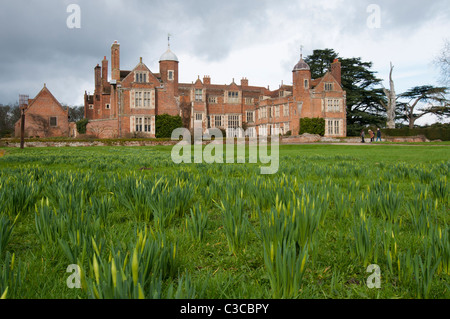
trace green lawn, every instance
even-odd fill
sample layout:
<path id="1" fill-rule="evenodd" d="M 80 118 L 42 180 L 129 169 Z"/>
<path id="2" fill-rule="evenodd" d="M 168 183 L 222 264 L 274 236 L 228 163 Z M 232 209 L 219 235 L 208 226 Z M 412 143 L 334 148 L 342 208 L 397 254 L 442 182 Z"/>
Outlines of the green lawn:
<path id="1" fill-rule="evenodd" d="M 449 189 L 450 147 L 443 145 L 281 145 L 280 164 L 277 175 L 260 175 L 260 164 L 175 164 L 170 158 L 172 147 L 113 147 L 0 149 L 0 295 L 9 298 L 228 298 L 450 298 L 450 238 Z M 82 270 L 82 289 L 69 289 L 67 266 L 78 263 Z M 379 265 L 381 272 L 381 289 L 371 289 L 365 284 L 371 274 L 366 271 L 370 264 Z"/>

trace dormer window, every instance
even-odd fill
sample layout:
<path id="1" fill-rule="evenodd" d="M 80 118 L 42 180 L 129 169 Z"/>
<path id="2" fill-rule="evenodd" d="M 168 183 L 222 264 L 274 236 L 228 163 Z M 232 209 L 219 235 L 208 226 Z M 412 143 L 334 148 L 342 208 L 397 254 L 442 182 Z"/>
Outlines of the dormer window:
<path id="1" fill-rule="evenodd" d="M 332 91 L 333 89 L 333 83 L 325 83 L 324 87 L 325 91 Z"/>

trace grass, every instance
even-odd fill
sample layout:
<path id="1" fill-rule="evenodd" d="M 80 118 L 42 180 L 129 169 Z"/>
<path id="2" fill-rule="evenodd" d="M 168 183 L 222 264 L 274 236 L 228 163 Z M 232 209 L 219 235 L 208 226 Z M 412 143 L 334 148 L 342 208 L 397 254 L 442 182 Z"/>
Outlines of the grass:
<path id="1" fill-rule="evenodd" d="M 449 298 L 449 225 L 450 221 L 448 187 L 450 149 L 445 146 L 426 146 L 379 145 L 375 147 L 344 145 L 280 145 L 280 169 L 276 175 L 260 175 L 259 164 L 174 164 L 170 157 L 172 147 L 164 146 L 129 148 L 125 147 L 0 149 L 0 213 L 4 225 L 15 223 L 11 233 L 1 246 L 0 265 L 0 297 L 8 285 L 7 298 L 197 298 L 215 299 L 226 298 Z M 76 260 L 86 277 L 84 289 L 69 289 L 66 283 L 69 275 L 66 268 Z M 370 274 L 366 272 L 367 264 L 377 263 L 381 269 L 381 289 L 369 289 L 365 283 Z M 11 271 L 12 255 L 15 265 Z"/>

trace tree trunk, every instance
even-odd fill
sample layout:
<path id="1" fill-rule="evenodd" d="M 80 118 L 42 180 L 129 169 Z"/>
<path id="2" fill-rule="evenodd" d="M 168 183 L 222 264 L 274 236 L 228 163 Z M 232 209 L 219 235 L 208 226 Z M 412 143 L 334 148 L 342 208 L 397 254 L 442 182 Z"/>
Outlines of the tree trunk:
<path id="1" fill-rule="evenodd" d="M 390 84 L 390 89 L 383 89 L 385 94 L 387 98 L 388 103 L 386 107 L 387 115 L 387 128 L 391 129 L 395 129 L 395 120 L 396 100 L 396 96 L 394 84 L 392 77 L 393 70 L 393 66 L 391 62 L 390 77 L 389 76 Z"/>
<path id="2" fill-rule="evenodd" d="M 24 149 L 24 145 L 25 129 L 25 109 L 22 109 L 21 112 L 22 112 L 21 117 L 21 129 L 20 148 L 23 149 Z"/>
<path id="3" fill-rule="evenodd" d="M 415 122 L 416 118 L 415 119 L 412 115 L 410 118 L 409 116 L 409 129 L 412 129 L 410 130 L 414 129 Z"/>

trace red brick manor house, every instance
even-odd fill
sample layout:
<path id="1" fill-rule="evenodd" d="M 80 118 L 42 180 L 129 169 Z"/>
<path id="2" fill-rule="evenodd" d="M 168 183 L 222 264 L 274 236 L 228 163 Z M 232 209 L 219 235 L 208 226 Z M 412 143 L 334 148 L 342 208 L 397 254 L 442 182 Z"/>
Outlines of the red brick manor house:
<path id="1" fill-rule="evenodd" d="M 251 86 L 245 77 L 238 84 L 233 81 L 228 85 L 212 84 L 209 75 L 190 83 L 179 83 L 179 62 L 177 56 L 169 48 L 161 57 L 159 63 L 159 73 L 154 73 L 141 61 L 130 71 L 120 69 L 120 45 L 116 40 L 111 47 L 111 79 L 108 81 L 108 61 L 105 56 L 101 65 L 94 67 L 95 79 L 95 89 L 92 95 L 85 93 L 85 117 L 89 119 L 88 132 L 102 138 L 125 137 L 138 133 L 151 137 L 155 137 L 155 116 L 160 114 L 179 115 L 190 120 L 190 128 L 201 123 L 204 131 L 210 128 L 222 128 L 229 134 L 244 126 L 249 136 L 283 134 L 289 131 L 294 135 L 299 134 L 299 119 L 306 117 L 319 117 L 325 119 L 325 136 L 334 137 L 346 137 L 346 94 L 341 85 L 341 63 L 336 59 L 331 66 L 331 71 L 326 73 L 322 78 L 312 80 L 310 69 L 301 56 L 299 61 L 293 68 L 293 85 L 281 85 L 279 89 L 272 91 L 265 87 Z"/>

